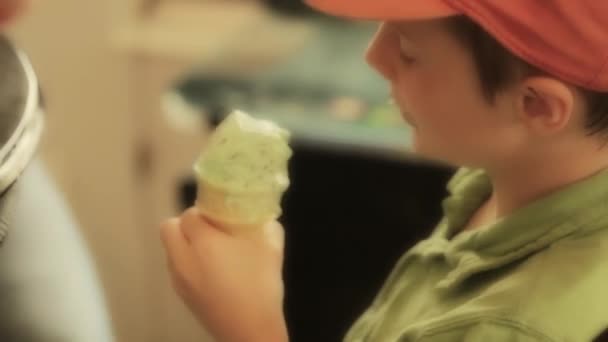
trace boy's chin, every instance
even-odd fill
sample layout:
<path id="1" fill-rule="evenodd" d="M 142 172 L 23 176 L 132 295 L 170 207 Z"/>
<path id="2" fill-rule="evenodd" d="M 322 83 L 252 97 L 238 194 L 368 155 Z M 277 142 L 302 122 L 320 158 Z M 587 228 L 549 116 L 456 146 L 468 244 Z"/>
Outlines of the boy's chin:
<path id="1" fill-rule="evenodd" d="M 411 149 L 411 151 L 416 157 L 427 160 L 434 161 L 440 161 L 441 157 L 436 153 L 433 153 L 433 151 L 429 150 L 428 147 L 422 144 L 415 138 L 414 137 Z"/>
<path id="2" fill-rule="evenodd" d="M 450 156 L 446 155 L 445 153 L 441 153 L 415 141 L 413 142 L 411 151 L 415 157 L 432 163 L 445 165 L 450 166 L 456 166 L 463 165 Z"/>
<path id="3" fill-rule="evenodd" d="M 439 159 L 440 157 L 429 145 L 420 140 L 419 135 L 414 130 L 412 138 L 412 152 L 417 156 L 426 159 Z"/>

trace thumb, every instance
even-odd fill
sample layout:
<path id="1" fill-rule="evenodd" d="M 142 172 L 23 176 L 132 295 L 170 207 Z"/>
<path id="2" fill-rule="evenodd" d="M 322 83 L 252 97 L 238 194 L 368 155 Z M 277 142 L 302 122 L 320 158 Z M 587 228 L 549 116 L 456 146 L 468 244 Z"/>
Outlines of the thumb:
<path id="1" fill-rule="evenodd" d="M 180 218 L 182 231 L 184 235 L 188 242 L 193 243 L 200 239 L 203 234 L 214 234 L 213 230 L 215 230 L 205 218 L 198 208 L 192 207 L 182 213 Z"/>
<path id="2" fill-rule="evenodd" d="M 277 221 L 272 221 L 268 223 L 263 227 L 263 232 L 270 246 L 277 251 L 283 256 L 284 247 L 285 233 L 283 226 Z"/>
<path id="3" fill-rule="evenodd" d="M 195 260 L 192 254 L 190 246 L 180 226 L 180 218 L 174 218 L 167 221 L 161 225 L 161 238 L 166 252 L 169 270 L 170 270 L 174 284 L 178 293 L 182 291 L 188 283 L 188 279 L 187 278 L 193 274 L 193 260 Z"/>

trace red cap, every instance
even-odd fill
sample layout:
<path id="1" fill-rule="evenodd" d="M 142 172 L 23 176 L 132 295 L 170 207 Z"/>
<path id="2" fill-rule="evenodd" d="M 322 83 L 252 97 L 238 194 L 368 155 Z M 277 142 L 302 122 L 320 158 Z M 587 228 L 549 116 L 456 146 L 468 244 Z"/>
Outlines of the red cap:
<path id="1" fill-rule="evenodd" d="M 306 0 L 311 6 L 329 14 L 359 19 L 366 19 L 388 21 L 430 19 L 464 14 L 480 25 L 508 49 L 521 58 L 547 72 L 568 82 L 585 88 L 602 92 L 608 91 L 608 0 Z"/>

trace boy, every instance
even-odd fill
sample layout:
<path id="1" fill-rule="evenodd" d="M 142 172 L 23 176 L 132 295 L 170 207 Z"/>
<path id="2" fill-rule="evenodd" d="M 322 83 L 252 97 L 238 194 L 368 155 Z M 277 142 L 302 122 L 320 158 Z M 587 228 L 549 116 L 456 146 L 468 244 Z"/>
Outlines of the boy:
<path id="1" fill-rule="evenodd" d="M 448 185 L 451 195 L 443 204 L 445 215 L 432 235 L 402 256 L 371 307 L 359 319 L 345 337 L 345 341 L 592 341 L 608 326 L 608 157 L 608 1 L 590 0 L 310 0 L 310 4 L 326 12 L 353 18 L 381 20 L 382 24 L 369 49 L 367 60 L 391 85 L 393 98 L 414 131 L 414 149 L 423 156 L 462 166 Z M 257 238 L 233 237 L 206 223 L 194 209 L 163 225 L 164 238 L 178 292 L 219 341 L 286 341 L 287 335 L 281 312 L 280 248 L 268 242 L 280 233 L 278 226 L 270 226 Z M 237 269 L 227 266 L 241 259 L 248 260 L 247 267 Z"/>

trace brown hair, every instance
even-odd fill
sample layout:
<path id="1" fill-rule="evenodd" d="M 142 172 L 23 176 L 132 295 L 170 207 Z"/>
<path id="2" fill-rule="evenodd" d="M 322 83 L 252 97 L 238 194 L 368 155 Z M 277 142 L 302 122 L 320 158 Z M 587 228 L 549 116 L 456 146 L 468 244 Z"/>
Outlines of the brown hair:
<path id="1" fill-rule="evenodd" d="M 491 102 L 495 99 L 495 94 L 523 77 L 548 74 L 513 54 L 481 27 L 470 19 L 462 15 L 447 19 L 448 28 L 456 37 L 470 49 L 479 74 L 480 83 L 485 97 Z M 588 135 L 600 134 L 608 136 L 608 93 L 593 91 L 578 87 L 578 89 L 585 99 L 588 112 L 586 120 L 586 127 Z"/>

